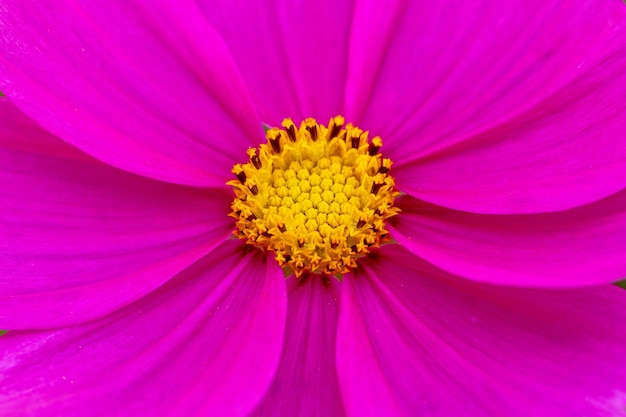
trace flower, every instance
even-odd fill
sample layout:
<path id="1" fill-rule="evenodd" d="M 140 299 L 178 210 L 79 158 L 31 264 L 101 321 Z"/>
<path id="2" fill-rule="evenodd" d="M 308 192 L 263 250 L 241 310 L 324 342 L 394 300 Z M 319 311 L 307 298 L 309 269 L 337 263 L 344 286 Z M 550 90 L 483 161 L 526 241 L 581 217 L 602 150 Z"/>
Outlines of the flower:
<path id="1" fill-rule="evenodd" d="M 186 2 L 3 2 L 1 15 L 0 100 L 0 328 L 11 330 L 0 338 L 0 415 L 51 416 L 255 415 L 610 416 L 626 414 L 626 292 L 610 284 L 626 272 L 626 147 L 622 138 L 626 127 L 626 9 L 618 0 L 592 0 L 573 6 L 561 1 L 492 2 L 476 0 L 462 2 Z M 246 162 L 246 150 L 263 142 L 262 124 L 279 127 L 284 117 L 299 122 L 313 116 L 322 124 L 337 115 L 382 138 L 399 197 L 393 202 L 402 212 L 385 220 L 393 242 L 360 257 L 339 280 L 319 273 L 285 277 L 272 252 L 260 250 L 232 236 L 233 166 Z"/>

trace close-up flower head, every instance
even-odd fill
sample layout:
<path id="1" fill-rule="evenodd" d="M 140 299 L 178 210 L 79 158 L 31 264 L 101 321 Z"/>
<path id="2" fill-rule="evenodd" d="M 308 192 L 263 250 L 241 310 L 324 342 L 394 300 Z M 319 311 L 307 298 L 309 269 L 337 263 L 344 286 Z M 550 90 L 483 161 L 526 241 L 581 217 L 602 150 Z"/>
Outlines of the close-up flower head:
<path id="1" fill-rule="evenodd" d="M 92 0 L 88 1 L 0 0 L 0 417 L 400 417 L 626 417 L 626 290 L 615 284 L 626 277 L 626 3 L 622 0 L 464 0 L 267 0 Z"/>

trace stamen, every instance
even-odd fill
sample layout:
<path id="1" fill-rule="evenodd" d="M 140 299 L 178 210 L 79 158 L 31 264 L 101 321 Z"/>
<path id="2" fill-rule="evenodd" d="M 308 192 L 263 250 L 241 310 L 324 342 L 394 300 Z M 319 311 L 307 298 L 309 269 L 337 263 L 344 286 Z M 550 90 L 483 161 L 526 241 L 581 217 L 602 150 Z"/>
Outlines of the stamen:
<path id="1" fill-rule="evenodd" d="M 250 160 L 255 167 L 256 169 L 260 169 L 262 165 L 262 164 L 259 158 L 256 153 L 256 150 L 254 149 L 248 149 L 248 152 L 247 152 L 250 159 Z"/>
<path id="2" fill-rule="evenodd" d="M 376 183 L 372 183 L 372 184 L 370 192 L 375 195 L 377 194 L 380 189 L 384 184 L 383 182 L 374 182 Z"/>
<path id="3" fill-rule="evenodd" d="M 305 120 L 305 122 L 306 128 L 313 142 L 317 141 L 318 137 L 318 127 L 317 123 L 315 119 L 309 118 Z"/>
<path id="4" fill-rule="evenodd" d="M 239 164 L 238 164 L 234 166 L 233 171 L 237 177 L 239 181 L 243 184 L 245 183 L 246 179 L 246 175 L 241 165 Z"/>
<path id="5" fill-rule="evenodd" d="M 285 129 L 287 133 L 289 138 L 292 142 L 296 142 L 297 138 L 296 129 L 295 125 L 291 119 L 285 119 L 282 123 L 282 125 Z"/>
<path id="6" fill-rule="evenodd" d="M 271 145 L 275 153 L 280 153 L 281 148 L 280 141 L 281 136 L 280 134 L 280 130 L 276 129 L 270 129 L 266 134 L 268 141 Z"/>
<path id="7" fill-rule="evenodd" d="M 333 138 L 337 136 L 341 130 L 345 120 L 342 116 L 334 116 L 336 117 L 332 118 L 329 124 L 329 132 L 328 139 L 329 141 Z"/>
<path id="8" fill-rule="evenodd" d="M 369 155 L 372 156 L 376 155 L 382 146 L 382 142 L 381 138 L 377 136 L 378 137 L 373 138 L 372 141 L 369 146 Z"/>
<path id="9" fill-rule="evenodd" d="M 378 171 L 378 173 L 385 174 L 389 172 L 391 165 L 391 160 L 386 158 L 384 158 L 382 163 Z"/>

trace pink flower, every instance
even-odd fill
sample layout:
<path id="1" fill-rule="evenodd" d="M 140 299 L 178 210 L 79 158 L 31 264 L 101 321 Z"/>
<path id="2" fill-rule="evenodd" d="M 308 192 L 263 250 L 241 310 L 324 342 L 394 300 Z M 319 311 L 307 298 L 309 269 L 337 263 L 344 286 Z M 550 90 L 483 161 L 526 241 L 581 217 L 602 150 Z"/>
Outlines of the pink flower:
<path id="1" fill-rule="evenodd" d="M 0 112 L 0 328 L 11 330 L 0 338 L 0 416 L 441 416 L 626 416 L 626 292 L 610 284 L 626 274 L 626 8 L 621 0 L 590 0 L 575 5 L 559 0 L 432 2 L 421 1 L 199 2 L 106 2 L 5 1 L 1 4 Z M 278 127 L 284 118 L 328 120 L 338 114 L 384 140 L 384 156 L 391 158 L 401 213 L 387 221 L 393 242 L 357 260 L 358 266 L 339 280 L 316 274 L 285 278 L 272 252 L 264 252 L 233 238 L 231 167 L 246 160 L 246 149 L 264 142 L 262 123 Z"/>

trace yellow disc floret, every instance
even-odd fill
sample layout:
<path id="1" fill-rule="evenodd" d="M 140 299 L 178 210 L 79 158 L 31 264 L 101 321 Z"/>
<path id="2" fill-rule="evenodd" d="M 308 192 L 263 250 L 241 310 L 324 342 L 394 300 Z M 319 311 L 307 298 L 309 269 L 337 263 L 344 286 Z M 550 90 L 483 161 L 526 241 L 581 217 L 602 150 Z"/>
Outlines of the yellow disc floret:
<path id="1" fill-rule="evenodd" d="M 400 211 L 392 205 L 398 193 L 394 188 L 394 179 L 389 174 L 391 159 L 383 158 L 379 151 L 383 142 L 378 136 L 368 141 L 368 133 L 350 124 L 344 126 L 344 117 L 336 116 L 330 120 L 328 128 L 311 118 L 302 122 L 299 129 L 290 118 L 284 120 L 281 128 L 271 128 L 266 131 L 267 144 L 248 150 L 249 163 L 234 165 L 233 172 L 238 179 L 227 182 L 234 187 L 236 197 L 233 202 L 231 216 L 237 220 L 235 235 L 252 245 L 273 251 L 280 265 L 299 276 L 306 272 L 335 275 L 342 274 L 356 267 L 356 259 L 390 240 L 385 220 Z"/>

